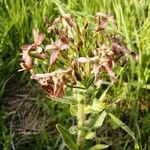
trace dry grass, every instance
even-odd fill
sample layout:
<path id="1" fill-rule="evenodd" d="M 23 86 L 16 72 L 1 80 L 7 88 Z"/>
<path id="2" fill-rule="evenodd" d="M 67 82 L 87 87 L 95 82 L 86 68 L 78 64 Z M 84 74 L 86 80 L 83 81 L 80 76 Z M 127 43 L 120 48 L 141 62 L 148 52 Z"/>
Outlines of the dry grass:
<path id="1" fill-rule="evenodd" d="M 7 91 L 7 96 L 4 98 L 3 103 L 3 107 L 6 112 L 8 112 L 9 116 L 7 120 L 7 127 L 9 128 L 10 132 L 10 134 L 14 136 L 14 139 L 12 145 L 16 146 L 17 145 L 23 144 L 25 142 L 26 144 L 27 140 L 26 137 L 32 135 L 36 135 L 40 134 L 43 130 L 49 126 L 49 128 L 53 128 L 51 131 L 52 131 L 51 135 L 54 134 L 56 134 L 56 130 L 54 130 L 54 125 L 55 125 L 54 120 L 50 119 L 50 117 L 41 109 L 43 108 L 39 106 L 38 101 L 38 100 L 34 98 L 38 95 L 35 93 L 40 93 L 40 91 L 35 91 L 32 87 L 32 90 L 31 91 L 31 87 L 23 87 L 19 89 L 16 87 L 10 87 Z M 30 145 L 31 142 L 32 141 L 28 141 Z"/>

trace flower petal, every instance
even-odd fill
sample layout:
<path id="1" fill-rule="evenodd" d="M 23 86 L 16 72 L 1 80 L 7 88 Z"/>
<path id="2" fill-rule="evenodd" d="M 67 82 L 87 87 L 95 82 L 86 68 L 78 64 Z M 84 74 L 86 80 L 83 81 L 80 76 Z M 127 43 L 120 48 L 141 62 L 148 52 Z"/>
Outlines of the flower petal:
<path id="1" fill-rule="evenodd" d="M 93 72 L 95 77 L 94 82 L 94 83 L 96 86 L 99 80 L 98 77 L 98 75 L 100 71 L 101 65 L 100 65 L 97 63 L 96 62 L 93 66 L 93 68 L 92 72 Z"/>
<path id="2" fill-rule="evenodd" d="M 54 64 L 56 61 L 59 54 L 60 50 L 53 50 L 50 57 L 50 65 Z"/>
<path id="3" fill-rule="evenodd" d="M 92 60 L 88 57 L 81 57 L 77 59 L 77 62 L 86 63 L 91 61 Z"/>
<path id="4" fill-rule="evenodd" d="M 39 34 L 39 30 L 37 29 L 33 29 L 33 31 L 34 43 L 39 46 L 41 44 L 45 37 L 45 33 L 44 35 L 43 33 Z"/>
<path id="5" fill-rule="evenodd" d="M 103 63 L 102 66 L 105 68 L 111 79 L 111 80 L 115 82 L 116 80 L 115 74 L 112 70 L 107 63 Z"/>

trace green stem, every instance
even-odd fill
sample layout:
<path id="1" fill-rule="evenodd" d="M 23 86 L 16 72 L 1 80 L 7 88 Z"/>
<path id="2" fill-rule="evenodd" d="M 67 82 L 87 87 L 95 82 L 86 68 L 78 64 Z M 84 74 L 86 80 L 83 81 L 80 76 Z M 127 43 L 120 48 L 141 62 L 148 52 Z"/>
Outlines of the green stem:
<path id="1" fill-rule="evenodd" d="M 77 115 L 78 123 L 78 128 L 77 139 L 77 143 L 79 147 L 79 150 L 82 149 L 83 149 L 83 145 L 85 137 L 85 134 L 83 129 L 84 125 L 85 118 L 84 109 L 84 99 L 80 99 L 78 103 L 78 117 Z"/>

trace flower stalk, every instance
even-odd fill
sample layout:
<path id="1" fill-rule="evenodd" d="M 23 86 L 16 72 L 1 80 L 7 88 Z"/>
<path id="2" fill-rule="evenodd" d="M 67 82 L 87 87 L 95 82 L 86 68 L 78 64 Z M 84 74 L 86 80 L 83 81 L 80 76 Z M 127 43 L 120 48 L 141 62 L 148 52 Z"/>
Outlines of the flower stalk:
<path id="1" fill-rule="evenodd" d="M 115 25 L 115 21 L 113 15 L 107 15 L 103 13 L 99 12 L 94 16 L 94 19 L 92 23 L 85 22 L 85 25 L 81 26 L 77 23 L 76 19 L 69 14 L 65 14 L 62 10 L 62 14 L 57 17 L 53 22 L 46 17 L 44 21 L 46 25 L 46 34 L 40 33 L 38 29 L 33 29 L 33 36 L 34 42 L 31 44 L 26 44 L 21 47 L 22 51 L 22 62 L 20 63 L 21 69 L 18 71 L 29 71 L 31 74 L 31 79 L 38 81 L 46 94 L 52 99 L 57 99 L 61 102 L 66 95 L 70 95 L 70 93 L 74 100 L 76 97 L 76 101 L 75 105 L 70 99 L 69 104 L 75 108 L 74 112 L 70 112 L 77 117 L 77 139 L 72 140 L 69 132 L 59 126 L 61 131 L 61 135 L 68 138 L 64 140 L 66 144 L 71 149 L 75 149 L 84 150 L 85 136 L 86 136 L 85 127 L 85 122 L 87 111 L 85 115 L 85 103 L 87 106 L 87 100 L 88 92 L 86 92 L 89 87 L 93 89 L 94 92 L 89 97 L 90 102 L 94 104 L 93 98 L 98 100 L 97 93 L 97 88 L 101 82 L 107 82 L 111 79 L 112 83 L 108 86 L 107 90 L 114 82 L 115 84 L 117 77 L 115 74 L 115 67 L 117 64 L 123 67 L 127 62 L 127 56 L 130 55 L 135 59 L 138 58 L 135 52 L 130 51 L 125 45 L 123 41 L 114 33 L 110 34 L 105 31 L 106 26 L 110 24 Z M 45 66 L 45 69 L 40 70 L 41 66 Z M 90 28 L 94 25 L 95 29 Z M 40 61 L 43 59 L 44 63 Z M 69 142 L 70 139 L 71 145 Z M 110 79 L 107 77 L 108 75 Z"/>
<path id="2" fill-rule="evenodd" d="M 83 130 L 85 117 L 84 112 L 84 105 L 82 101 L 78 102 L 78 128 L 77 143 L 80 148 L 81 146 L 84 142 L 84 131 Z"/>
<path id="3" fill-rule="evenodd" d="M 78 109 L 77 114 L 77 124 L 78 128 L 77 135 L 77 144 L 79 148 L 79 150 L 84 148 L 85 133 L 84 130 L 85 114 L 85 108 L 84 110 L 85 106 L 85 91 L 81 90 L 82 89 L 77 89 L 78 106 L 77 111 Z"/>

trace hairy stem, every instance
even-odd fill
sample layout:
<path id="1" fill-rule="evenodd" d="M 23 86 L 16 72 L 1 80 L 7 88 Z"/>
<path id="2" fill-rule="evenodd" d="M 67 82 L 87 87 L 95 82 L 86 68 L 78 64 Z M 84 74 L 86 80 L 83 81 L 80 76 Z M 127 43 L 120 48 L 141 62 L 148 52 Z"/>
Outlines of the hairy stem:
<path id="1" fill-rule="evenodd" d="M 82 97 L 83 99 L 80 99 L 78 102 L 78 114 L 77 118 L 78 122 L 78 128 L 77 139 L 77 143 L 79 147 L 79 150 L 82 149 L 83 149 L 84 143 L 85 134 L 83 129 L 84 125 L 85 118 L 84 109 L 84 99 L 82 95 Z"/>

